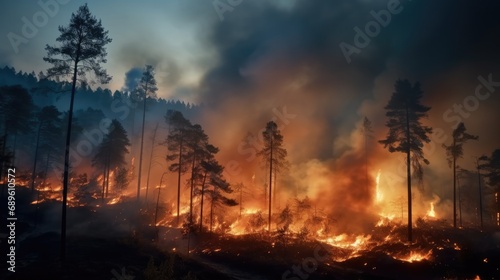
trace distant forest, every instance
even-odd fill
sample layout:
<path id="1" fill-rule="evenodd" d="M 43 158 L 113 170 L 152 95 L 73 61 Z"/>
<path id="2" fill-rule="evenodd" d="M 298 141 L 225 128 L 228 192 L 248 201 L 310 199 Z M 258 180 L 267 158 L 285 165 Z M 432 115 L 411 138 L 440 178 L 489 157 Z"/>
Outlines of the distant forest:
<path id="1" fill-rule="evenodd" d="M 4 136 L 1 140 L 0 147 L 12 155 L 10 162 L 22 170 L 28 171 L 34 160 L 34 155 L 41 112 L 44 107 L 54 106 L 60 114 L 58 122 L 52 123 L 53 139 L 39 139 L 43 142 L 40 146 L 45 154 L 38 157 L 39 165 L 46 168 L 36 168 L 40 170 L 63 165 L 63 149 L 57 147 L 64 147 L 63 140 L 66 134 L 67 116 L 70 101 L 71 83 L 66 81 L 54 81 L 41 78 L 41 74 L 18 72 L 12 67 L 0 68 L 0 88 L 4 91 L 11 91 L 15 88 L 20 93 L 15 93 L 19 108 L 11 107 L 13 120 L 4 119 L 9 114 L 2 114 L 3 118 L 0 125 Z M 99 87 L 94 89 L 86 83 L 81 83 L 76 92 L 72 136 L 71 140 L 73 149 L 78 149 L 77 145 L 84 138 L 90 141 L 100 138 L 97 131 L 102 126 L 106 127 L 114 119 L 118 119 L 128 133 L 133 148 L 140 139 L 143 106 L 137 103 L 142 103 L 131 91 L 125 90 L 113 91 Z M 152 131 L 157 124 L 164 127 L 165 121 L 164 116 L 168 110 L 175 110 L 180 112 L 189 119 L 197 119 L 204 105 L 196 105 L 177 100 L 166 100 L 162 98 L 148 98 L 146 109 L 146 127 Z M 76 159 L 79 166 L 90 166 L 93 154 Z M 132 148 L 131 157 L 135 156 L 136 151 Z M 95 147 L 91 147 L 91 153 L 95 153 Z M 55 145 L 54 141 L 60 141 L 60 145 Z M 61 169 L 53 168 L 49 172 Z M 50 176 L 55 174 L 43 174 Z M 22 92 L 28 93 L 23 96 Z"/>

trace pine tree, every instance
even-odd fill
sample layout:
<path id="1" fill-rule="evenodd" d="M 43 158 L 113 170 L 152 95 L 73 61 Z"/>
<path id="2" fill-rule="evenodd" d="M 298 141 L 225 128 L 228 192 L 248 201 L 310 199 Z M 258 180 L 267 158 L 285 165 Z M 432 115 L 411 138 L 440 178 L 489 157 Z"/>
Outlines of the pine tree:
<path id="1" fill-rule="evenodd" d="M 497 227 L 500 227 L 500 149 L 495 149 L 490 157 L 484 156 L 480 157 L 480 159 L 483 163 L 479 165 L 479 168 L 484 171 L 488 184 L 493 190 L 495 199 L 494 203 L 495 205 L 496 219 L 495 223 Z"/>
<path id="2" fill-rule="evenodd" d="M 264 147 L 258 153 L 259 156 L 262 157 L 266 167 L 269 168 L 269 190 L 268 194 L 269 194 L 268 200 L 269 204 L 268 215 L 268 232 L 272 231 L 271 230 L 272 203 L 273 175 L 278 173 L 287 166 L 287 159 L 286 161 L 287 151 L 283 147 L 283 137 L 280 132 L 277 125 L 273 120 L 267 123 L 265 131 L 263 131 Z"/>
<path id="3" fill-rule="evenodd" d="M 463 146 L 467 141 L 472 140 L 477 140 L 478 136 L 471 135 L 466 132 L 466 127 L 462 121 L 453 131 L 452 136 L 452 144 L 448 146 L 444 144 L 442 146 L 446 151 L 447 159 L 449 164 L 453 169 L 453 224 L 455 229 L 457 226 L 457 213 L 456 215 L 457 208 L 456 204 L 457 182 L 457 166 L 456 164 L 457 160 L 463 156 Z"/>
<path id="4" fill-rule="evenodd" d="M 119 121 L 114 118 L 109 128 L 109 132 L 105 135 L 103 140 L 98 147 L 97 152 L 93 159 L 93 165 L 102 168 L 103 172 L 103 184 L 102 199 L 108 195 L 110 171 L 123 166 L 126 163 L 125 156 L 128 152 L 128 146 L 130 146 L 130 142 L 128 138 L 127 133 Z"/>
<path id="5" fill-rule="evenodd" d="M 61 114 L 55 106 L 47 106 L 42 108 L 40 112 L 37 115 L 38 123 L 36 135 L 36 141 L 32 173 L 31 184 L 31 188 L 33 192 L 35 185 L 35 181 L 37 173 L 37 164 L 39 160 L 40 149 L 46 152 L 44 153 L 49 153 L 58 147 L 54 146 L 57 143 L 60 126 L 60 116 Z"/>
<path id="6" fill-rule="evenodd" d="M 146 103 L 148 98 L 156 98 L 156 91 L 158 90 L 156 81 L 154 76 L 155 74 L 154 67 L 150 65 L 146 65 L 143 75 L 139 83 L 138 87 L 138 91 L 140 95 L 143 100 L 143 107 L 142 126 L 141 141 L 139 161 L 138 174 L 137 199 L 138 204 L 140 200 L 140 190 L 141 182 L 143 154 L 144 138 L 146 111 Z"/>
<path id="7" fill-rule="evenodd" d="M 424 156 L 422 148 L 424 144 L 430 142 L 428 135 L 432 133 L 432 128 L 423 125 L 420 120 L 426 117 L 430 108 L 420 104 L 422 93 L 419 82 L 412 86 L 408 80 L 398 80 L 395 84 L 395 89 L 385 109 L 388 120 L 385 125 L 389 128 L 387 138 L 379 141 L 386 148 L 391 152 L 400 152 L 406 154 L 407 174 L 408 208 L 408 240 L 412 242 L 412 199 L 411 180 L 412 176 L 411 169 L 413 167 L 414 176 L 421 181 L 423 177 L 423 169 L 422 162 L 429 165 L 429 161 Z"/>
<path id="8" fill-rule="evenodd" d="M 34 108 L 33 101 L 31 96 L 26 89 L 19 85 L 12 86 L 4 86 L 0 87 L 0 130 L 3 135 L 1 135 L 3 144 L 0 152 L 0 156 L 5 157 L 9 155 L 11 163 L 15 162 L 16 146 L 16 140 L 18 133 L 26 134 L 32 131 L 32 111 Z M 3 172 L 5 165 L 0 165 L 0 181 L 3 177 L 5 172 Z M 7 147 L 10 143 L 10 152 L 7 151 Z M 9 135 L 12 141 L 9 141 Z"/>
<path id="9" fill-rule="evenodd" d="M 174 162 L 169 167 L 169 171 L 173 172 L 177 172 L 178 177 L 177 180 L 177 224 L 180 224 L 180 189 L 181 175 L 187 172 L 190 166 L 189 162 L 186 158 L 188 151 L 188 146 L 187 144 L 189 132 L 192 126 L 191 122 L 185 118 L 179 111 L 168 111 L 166 117 L 166 121 L 169 127 L 169 133 L 165 142 L 168 148 L 168 153 L 165 160 Z"/>
<path id="10" fill-rule="evenodd" d="M 79 77 L 83 79 L 86 72 L 92 72 L 97 79 L 102 83 L 108 83 L 111 78 L 101 66 L 101 63 L 106 63 L 106 51 L 105 46 L 112 41 L 108 36 L 108 31 L 105 31 L 100 20 L 98 21 L 89 11 L 87 3 L 79 8 L 77 12 L 72 14 L 69 25 L 59 27 L 60 36 L 56 39 L 60 46 L 46 46 L 47 55 L 43 60 L 53 65 L 47 72 L 46 78 L 71 76 L 71 80 L 72 84 L 69 111 L 68 128 L 66 134 L 63 187 L 62 219 L 61 222 L 61 260 L 65 261 L 66 227 L 66 217 L 67 197 L 69 178 L 69 155 L 71 139 L 71 133 L 75 92 L 77 81 Z"/>
<path id="11" fill-rule="evenodd" d="M 368 182 L 368 164 L 369 166 L 368 159 L 368 143 L 370 138 L 373 137 L 373 133 L 372 124 L 370 120 L 366 117 L 364 117 L 363 122 L 363 135 L 364 139 L 365 167 L 366 178 L 366 182 Z"/>
<path id="12" fill-rule="evenodd" d="M 121 195 L 124 189 L 125 190 L 127 188 L 130 182 L 128 174 L 128 169 L 127 169 L 123 167 L 119 167 L 116 172 L 114 179 L 115 179 L 115 187 L 119 194 Z"/>

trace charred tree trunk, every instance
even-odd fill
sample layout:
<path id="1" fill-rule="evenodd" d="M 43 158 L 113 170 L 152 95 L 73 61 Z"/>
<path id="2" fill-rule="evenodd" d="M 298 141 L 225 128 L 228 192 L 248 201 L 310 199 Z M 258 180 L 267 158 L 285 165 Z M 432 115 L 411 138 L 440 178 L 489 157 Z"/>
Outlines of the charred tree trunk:
<path id="1" fill-rule="evenodd" d="M 158 130 L 159 122 L 157 122 L 157 123 L 154 130 L 153 131 L 153 135 L 151 148 L 150 159 L 148 166 L 148 170 L 146 186 L 145 202 L 147 208 L 148 202 L 147 204 L 149 185 L 151 169 L 152 164 L 153 160 L 154 149 L 157 131 Z"/>
<path id="2" fill-rule="evenodd" d="M 178 175 L 177 194 L 177 223 L 179 226 L 180 222 L 180 190 L 181 190 L 180 186 L 182 161 L 182 151 L 183 145 L 182 136 L 181 139 L 179 147 L 179 151 L 178 168 Z"/>
<path id="3" fill-rule="evenodd" d="M 481 229 L 483 229 L 483 210 L 482 195 L 481 176 L 480 171 L 479 162 L 475 162 L 477 163 L 478 184 L 479 194 L 479 207 L 480 225 Z"/>
<path id="4" fill-rule="evenodd" d="M 189 216 L 190 224 L 193 224 L 193 201 L 194 183 L 194 171 L 196 158 L 196 154 L 194 154 L 192 164 L 191 170 L 190 195 L 190 205 Z"/>
<path id="5" fill-rule="evenodd" d="M 213 228 L 213 217 L 214 201 L 215 191 L 215 187 L 214 187 L 212 195 L 210 210 L 210 232 L 212 232 Z"/>
<path id="6" fill-rule="evenodd" d="M 462 208 L 461 189 L 460 182 L 459 178 L 457 178 L 457 182 L 458 200 L 459 218 L 459 224 L 461 228 L 463 227 L 462 220 Z"/>
<path id="7" fill-rule="evenodd" d="M 201 204 L 200 209 L 201 207 L 200 214 L 200 232 L 202 232 L 203 228 L 203 216 L 204 198 L 204 191 L 207 174 L 206 172 L 205 172 L 201 188 Z"/>
<path id="8" fill-rule="evenodd" d="M 78 70 L 78 66 L 80 54 L 80 43 L 77 48 L 73 71 L 72 86 L 70 102 L 70 106 L 68 114 L 68 119 L 67 132 L 65 146 L 65 153 L 64 170 L 63 181 L 62 208 L 61 231 L 61 238 L 60 251 L 61 261 L 64 262 L 66 255 L 66 235 L 67 203 L 67 198 L 69 178 L 69 157 L 71 138 L 72 121 L 73 117 L 74 101 L 75 97 L 77 76 Z"/>
<path id="9" fill-rule="evenodd" d="M 43 122 L 40 122 L 37 131 L 37 135 L 36 142 L 34 159 L 32 171 L 31 186 L 32 193 L 34 190 L 36 175 L 36 167 L 37 165 L 39 148 L 40 134 L 42 123 Z"/>
<path id="10" fill-rule="evenodd" d="M 456 157 L 453 155 L 453 196 L 453 222 L 454 228 L 457 228 L 457 222 L 456 203 Z M 453 143 L 453 147 L 455 147 L 456 143 L 454 138 Z"/>
<path id="11" fill-rule="evenodd" d="M 271 219 L 272 195 L 272 187 L 273 161 L 273 141 L 271 140 L 270 158 L 269 181 L 269 203 L 268 222 L 268 231 L 271 232 Z"/>
<path id="12" fill-rule="evenodd" d="M 50 156 L 50 152 L 48 152 L 47 155 L 45 167 L 43 178 L 42 186 L 46 187 L 45 186 L 46 184 L 46 180 L 48 175 L 49 162 Z"/>
<path id="13" fill-rule="evenodd" d="M 138 176 L 137 197 L 137 205 L 139 208 L 140 200 L 140 188 L 141 184 L 142 166 L 142 160 L 144 143 L 144 139 L 145 121 L 146 104 L 147 96 L 147 86 L 146 84 L 145 94 L 144 92 L 143 109 L 142 127 L 141 140 L 140 152 L 139 161 Z"/>
<path id="14" fill-rule="evenodd" d="M 411 178 L 411 143 L 410 130 L 409 107 L 407 102 L 406 107 L 406 127 L 407 149 L 406 153 L 407 159 L 407 176 L 408 208 L 408 241 L 412 243 L 412 201 Z"/>

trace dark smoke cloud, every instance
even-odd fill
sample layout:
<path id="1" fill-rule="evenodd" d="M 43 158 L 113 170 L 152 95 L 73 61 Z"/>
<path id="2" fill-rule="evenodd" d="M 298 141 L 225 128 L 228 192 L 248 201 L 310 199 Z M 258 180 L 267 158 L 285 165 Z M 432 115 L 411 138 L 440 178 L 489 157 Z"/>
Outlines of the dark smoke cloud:
<path id="1" fill-rule="evenodd" d="M 125 74 L 125 82 L 122 90 L 127 91 L 132 91 L 136 89 L 141 78 L 143 73 L 143 68 L 138 67 L 134 67 L 127 72 Z"/>
<path id="2" fill-rule="evenodd" d="M 357 171 L 362 162 L 359 158 L 360 144 L 355 135 L 362 117 L 367 116 L 372 120 L 375 132 L 370 162 L 370 176 L 380 168 L 388 177 L 401 164 L 400 155 L 390 154 L 375 143 L 386 134 L 384 108 L 393 90 L 393 83 L 400 78 L 421 82 L 425 95 L 423 102 L 432 107 L 427 123 L 451 133 L 450 123 L 443 119 L 443 113 L 455 103 L 461 103 L 465 97 L 474 93 L 478 75 L 492 73 L 495 80 L 500 80 L 498 31 L 500 19 L 496 14 L 500 5 L 498 1 L 401 1 L 402 12 L 392 16 L 391 20 L 360 54 L 353 54 L 351 63 L 347 62 L 339 47 L 341 41 L 354 45 L 355 27 L 363 28 L 373 18 L 370 12 L 386 9 L 388 1 L 298 1 L 288 10 L 261 1 L 245 2 L 245 8 L 237 8 L 211 29 L 208 43 L 217 53 L 218 63 L 206 73 L 201 83 L 201 101 L 207 105 L 204 122 L 208 126 L 207 130 L 217 144 L 224 147 L 221 156 L 226 160 L 237 158 L 243 167 L 243 176 L 249 178 L 258 165 L 238 153 L 238 146 L 248 131 L 256 136 L 272 115 L 273 108 L 287 106 L 288 110 L 298 116 L 283 129 L 294 172 L 304 176 L 295 175 L 295 189 L 309 186 L 309 192 L 322 199 L 336 203 L 340 207 L 330 210 L 343 209 L 345 205 L 369 205 L 370 197 L 356 195 L 348 191 L 356 189 L 369 196 L 374 181 L 363 182 Z M 481 104 L 481 108 L 466 119 L 471 131 L 484 139 L 481 145 L 472 144 L 467 147 L 467 158 L 473 154 L 490 153 L 500 141 L 499 135 L 492 135 L 487 119 L 498 119 L 497 106 L 500 97 L 493 95 L 488 101 Z M 426 171 L 430 179 L 422 187 L 422 201 L 415 203 L 423 212 L 436 193 L 442 198 L 449 198 L 450 175 L 440 143 L 434 143 L 434 150 L 429 155 L 432 165 Z M 348 183 L 329 178 L 320 184 L 313 183 L 318 177 L 341 178 L 342 174 L 352 180 Z M 405 182 L 391 179 L 389 183 L 398 186 L 403 194 Z M 217 133 L 222 127 L 225 133 Z"/>

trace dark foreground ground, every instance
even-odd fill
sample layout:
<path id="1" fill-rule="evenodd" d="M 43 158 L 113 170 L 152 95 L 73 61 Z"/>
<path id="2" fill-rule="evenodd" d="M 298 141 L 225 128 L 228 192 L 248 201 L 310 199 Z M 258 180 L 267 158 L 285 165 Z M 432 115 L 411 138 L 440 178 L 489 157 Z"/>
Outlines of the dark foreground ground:
<path id="1" fill-rule="evenodd" d="M 16 224 L 16 273 L 8 272 L 5 258 L 8 251 L 5 229 L 0 230 L 0 254 L 1 265 L 0 279 L 111 279 L 122 280 L 155 279 L 199 280 L 254 279 L 286 279 L 290 280 L 311 279 L 500 279 L 500 233 L 493 229 L 482 231 L 475 229 L 455 230 L 439 221 L 420 221 L 414 231 L 415 242 L 411 244 L 404 242 L 405 226 L 391 226 L 376 228 L 370 234 L 370 239 L 361 246 L 338 247 L 290 235 L 284 237 L 254 234 L 241 236 L 219 235 L 192 235 L 190 239 L 190 255 L 187 254 L 187 239 L 181 237 L 180 229 L 164 227 L 160 230 L 160 241 L 156 242 L 151 227 L 146 226 L 138 230 L 129 225 L 137 222 L 125 210 L 131 205 L 112 205 L 101 207 L 83 207 L 69 208 L 68 215 L 71 219 L 68 226 L 67 260 L 63 266 L 59 260 L 59 232 L 60 202 L 54 201 L 41 204 L 36 216 L 30 203 L 31 198 L 23 198 L 22 190 L 18 198 L 18 220 Z M 412 252 L 426 254 L 426 259 L 412 262 L 404 261 Z M 3 222 L 7 218 L 2 214 Z"/>
<path id="2" fill-rule="evenodd" d="M 73 237 L 68 240 L 68 258 L 63 268 L 58 259 L 59 234 L 53 233 L 45 233 L 38 236 L 24 240 L 17 253 L 18 257 L 15 274 L 2 270 L 1 279 L 113 279 L 121 280 L 144 279 L 220 279 L 287 279 L 291 280 L 304 279 L 490 279 L 497 279 L 500 275 L 500 256 L 498 247 L 475 252 L 465 248 L 458 250 L 447 248 L 433 250 L 430 259 L 411 263 L 393 258 L 387 252 L 393 251 L 418 250 L 424 246 L 411 246 L 397 243 L 381 245 L 372 250 L 359 252 L 359 256 L 343 261 L 332 261 L 331 257 L 335 254 L 347 254 L 349 250 L 335 248 L 315 242 L 305 242 L 289 244 L 273 244 L 257 236 L 223 237 L 198 237 L 192 239 L 194 249 L 189 256 L 173 252 L 129 238 L 118 239 L 79 237 Z"/>

